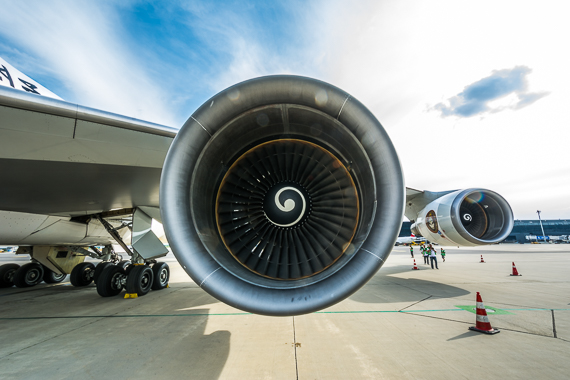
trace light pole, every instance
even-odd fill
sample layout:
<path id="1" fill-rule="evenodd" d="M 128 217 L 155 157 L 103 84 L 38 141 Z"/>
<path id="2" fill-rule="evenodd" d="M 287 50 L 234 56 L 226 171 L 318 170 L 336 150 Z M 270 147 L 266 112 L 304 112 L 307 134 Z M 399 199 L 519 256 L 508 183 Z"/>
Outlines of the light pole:
<path id="1" fill-rule="evenodd" d="M 537 212 L 541 228 L 543 235 L 543 237 L 545 242 L 547 241 L 545 233 L 543 227 L 542 222 L 540 216 L 541 211 L 539 210 L 537 210 Z"/>

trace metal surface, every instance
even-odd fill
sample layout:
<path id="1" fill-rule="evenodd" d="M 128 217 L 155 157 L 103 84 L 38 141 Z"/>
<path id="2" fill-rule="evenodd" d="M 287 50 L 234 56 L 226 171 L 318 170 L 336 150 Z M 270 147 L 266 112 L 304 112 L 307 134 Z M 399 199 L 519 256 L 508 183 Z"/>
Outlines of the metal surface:
<path id="1" fill-rule="evenodd" d="M 464 190 L 458 190 L 444 195 L 427 204 L 417 215 L 414 227 L 426 238 L 441 245 L 456 246 L 476 246 L 496 243 L 505 239 L 510 233 L 514 224 L 513 212 L 507 201 L 497 193 L 486 189 L 468 189 Z"/>
<path id="2" fill-rule="evenodd" d="M 76 121 L 82 120 L 130 130 L 143 132 L 168 137 L 173 137 L 177 134 L 177 129 L 170 127 L 120 115 L 74 104 L 60 100 L 27 93 L 22 91 L 6 87 L 0 87 L 0 105 L 6 106 L 14 108 L 73 119 Z"/>
<path id="3" fill-rule="evenodd" d="M 44 161 L 11 159 L 0 159 L 0 171 L 6 180 L 0 188 L 0 210 L 25 212 L 26 213 L 75 216 L 93 214 L 119 208 L 128 208 L 139 205 L 156 207 L 159 203 L 159 185 L 161 169 L 155 168 L 87 163 Z"/>
<path id="4" fill-rule="evenodd" d="M 164 256 L 168 253 L 168 250 L 154 233 L 151 228 L 152 224 L 152 218 L 140 209 L 136 208 L 133 215 L 132 232 L 132 244 L 134 251 L 144 259 L 147 260 L 153 259 Z"/>
<path id="5" fill-rule="evenodd" d="M 73 252 L 64 246 L 59 247 L 49 246 L 41 246 L 37 245 L 32 247 L 32 258 L 57 274 L 69 274 L 76 265 L 83 262 L 85 260 L 85 256 Z"/>
<path id="6" fill-rule="evenodd" d="M 66 216 L 87 215 L 115 209 L 142 206 L 158 207 L 158 194 L 160 174 L 165 155 L 177 130 L 172 128 L 84 107 L 58 100 L 39 96 L 8 88 L 2 87 L 0 91 L 0 140 L 3 144 L 0 153 L 0 170 L 5 181 L 0 190 L 0 210 Z"/>
<path id="7" fill-rule="evenodd" d="M 308 313 L 334 304 L 354 293 L 375 274 L 389 254 L 399 231 L 404 207 L 404 187 L 400 164 L 391 142 L 380 123 L 363 105 L 343 91 L 326 83 L 307 78 L 291 76 L 274 76 L 254 79 L 233 86 L 211 98 L 189 118 L 173 142 L 167 156 L 161 179 L 161 213 L 167 237 L 178 260 L 198 285 L 217 298 L 237 308 L 261 314 L 282 316 Z M 215 196 L 224 175 L 235 160 L 248 150 L 267 141 L 287 138 L 306 140 L 322 146 L 333 154 L 348 169 L 357 189 L 361 208 L 355 237 L 335 264 L 315 275 L 298 280 L 274 280 L 255 274 L 236 261 L 224 246 L 216 227 L 214 215 Z"/>

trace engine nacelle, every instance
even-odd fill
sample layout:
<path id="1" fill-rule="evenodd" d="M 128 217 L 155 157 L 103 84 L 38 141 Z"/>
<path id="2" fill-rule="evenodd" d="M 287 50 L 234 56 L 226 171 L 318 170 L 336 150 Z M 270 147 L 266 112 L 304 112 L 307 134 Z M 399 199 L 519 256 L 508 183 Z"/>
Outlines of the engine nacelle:
<path id="1" fill-rule="evenodd" d="M 354 293 L 374 275 L 389 255 L 400 230 L 404 203 L 404 185 L 400 164 L 394 148 L 383 127 L 368 109 L 345 92 L 329 84 L 314 79 L 292 76 L 269 76 L 250 80 L 228 88 L 211 98 L 190 117 L 172 142 L 163 167 L 160 188 L 161 215 L 168 241 L 179 262 L 197 284 L 217 299 L 240 309 L 260 314 L 282 316 L 308 313 L 333 305 Z"/>
<path id="2" fill-rule="evenodd" d="M 468 189 L 454 191 L 432 201 L 420 211 L 411 229 L 430 241 L 445 246 L 476 246 L 497 243 L 505 239 L 510 233 L 514 224 L 514 219 L 511 207 L 503 197 L 493 191 L 482 189 Z"/>

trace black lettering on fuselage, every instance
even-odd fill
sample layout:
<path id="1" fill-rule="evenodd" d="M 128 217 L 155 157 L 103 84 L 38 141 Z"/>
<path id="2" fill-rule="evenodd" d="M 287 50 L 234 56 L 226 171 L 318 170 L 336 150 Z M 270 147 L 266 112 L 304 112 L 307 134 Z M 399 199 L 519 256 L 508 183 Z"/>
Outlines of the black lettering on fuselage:
<path id="1" fill-rule="evenodd" d="M 2 81 L 3 80 L 2 75 L 9 81 L 11 87 L 15 88 L 14 85 L 12 78 L 8 70 L 4 65 L 0 65 L 0 81 Z"/>
<path id="2" fill-rule="evenodd" d="M 31 83 L 26 81 L 19 78 L 18 78 L 21 83 L 22 81 L 22 89 L 23 89 L 27 92 L 38 94 L 41 94 L 35 89 L 39 88 L 37 86 Z"/>

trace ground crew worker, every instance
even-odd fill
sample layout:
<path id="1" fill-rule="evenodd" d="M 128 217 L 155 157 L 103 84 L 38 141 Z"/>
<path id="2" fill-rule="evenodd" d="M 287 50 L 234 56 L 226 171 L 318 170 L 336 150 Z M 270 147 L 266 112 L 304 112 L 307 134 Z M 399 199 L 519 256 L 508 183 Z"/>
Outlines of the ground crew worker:
<path id="1" fill-rule="evenodd" d="M 429 255 L 429 250 L 428 248 L 424 248 L 423 253 L 424 260 L 424 264 L 429 265 L 428 259 Z"/>
<path id="2" fill-rule="evenodd" d="M 441 250 L 442 261 L 445 262 L 445 256 L 446 254 L 444 250 L 443 249 L 442 247 Z"/>
<path id="3" fill-rule="evenodd" d="M 430 260 L 431 262 L 431 268 L 434 269 L 434 261 L 435 263 L 436 269 L 439 269 L 437 263 L 436 251 L 430 244 L 428 247 Z"/>
<path id="4" fill-rule="evenodd" d="M 412 258 L 414 258 L 413 247 L 414 246 L 410 245 L 410 253 Z"/>

